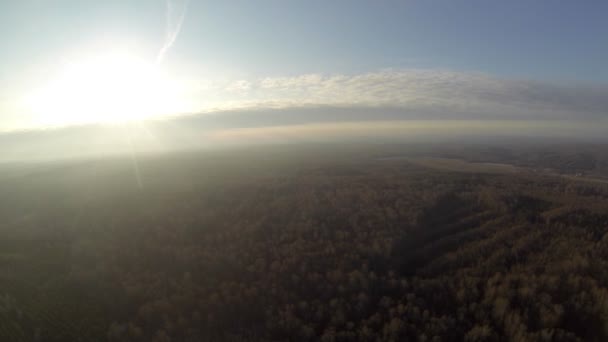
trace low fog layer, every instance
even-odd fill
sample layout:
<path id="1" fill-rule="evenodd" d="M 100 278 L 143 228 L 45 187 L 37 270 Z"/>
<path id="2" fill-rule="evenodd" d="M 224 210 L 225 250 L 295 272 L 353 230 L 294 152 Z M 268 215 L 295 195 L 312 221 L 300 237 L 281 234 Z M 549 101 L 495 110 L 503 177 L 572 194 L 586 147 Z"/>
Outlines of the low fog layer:
<path id="1" fill-rule="evenodd" d="M 270 110 L 259 115 L 263 117 L 285 117 L 283 121 L 277 119 L 276 124 L 261 125 L 265 120 L 252 124 L 245 124 L 256 116 L 258 112 L 235 112 L 216 114 L 204 114 L 171 120 L 135 122 L 111 125 L 93 125 L 0 134 L 0 143 L 3 147 L 0 153 L 0 161 L 47 160 L 51 159 L 110 155 L 167 152 L 189 149 L 205 149 L 262 144 L 322 143 L 341 142 L 433 142 L 449 140 L 469 141 L 473 140 L 490 142 L 496 139 L 537 138 L 548 140 L 556 138 L 580 141 L 606 141 L 607 123 L 595 121 L 535 120 L 365 120 L 353 121 L 330 121 L 331 115 L 326 116 L 328 122 L 300 123 L 290 110 Z M 321 108 L 296 111 L 316 114 L 324 112 Z M 370 109 L 371 116 L 376 113 L 381 116 L 391 112 Z M 330 109 L 324 113 L 333 113 Z"/>

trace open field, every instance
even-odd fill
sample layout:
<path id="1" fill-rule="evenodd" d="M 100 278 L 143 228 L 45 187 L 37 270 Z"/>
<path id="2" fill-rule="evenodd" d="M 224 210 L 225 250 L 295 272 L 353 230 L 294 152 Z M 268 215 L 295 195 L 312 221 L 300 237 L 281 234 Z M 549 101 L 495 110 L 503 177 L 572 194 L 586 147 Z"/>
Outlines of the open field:
<path id="1" fill-rule="evenodd" d="M 545 175 L 551 177 L 562 177 L 571 181 L 590 182 L 608 184 L 608 179 L 578 174 L 574 175 L 568 174 L 561 174 L 554 170 L 546 169 L 539 170 L 528 167 L 520 167 L 508 164 L 480 162 L 471 162 L 461 159 L 432 157 L 411 157 L 402 159 L 417 165 L 438 170 L 471 173 L 502 174 L 525 173 L 534 173 L 540 175 Z"/>
<path id="2" fill-rule="evenodd" d="M 409 158 L 405 160 L 420 166 L 442 170 L 461 172 L 474 172 L 494 174 L 507 174 L 521 172 L 525 170 L 512 165 L 497 163 L 475 162 L 470 162 L 463 160 L 450 158 L 428 157 L 419 157 L 415 158 Z"/>

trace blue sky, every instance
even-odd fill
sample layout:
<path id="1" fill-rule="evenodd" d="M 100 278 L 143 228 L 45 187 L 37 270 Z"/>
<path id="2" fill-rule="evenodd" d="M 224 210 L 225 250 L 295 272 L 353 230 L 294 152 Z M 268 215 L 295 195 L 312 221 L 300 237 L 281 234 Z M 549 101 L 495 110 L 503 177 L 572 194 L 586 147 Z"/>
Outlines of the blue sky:
<path id="1" fill-rule="evenodd" d="M 216 5 L 194 3 L 177 52 L 186 55 L 190 46 L 199 45 L 191 53 L 212 63 L 222 61 L 265 73 L 354 72 L 391 67 L 418 67 L 481 71 L 501 75 L 545 79 L 607 81 L 608 73 L 602 62 L 608 58 L 608 24 L 605 18 L 608 8 L 607 2 L 507 1 L 278 1 L 261 2 L 242 1 Z"/>
<path id="2" fill-rule="evenodd" d="M 490 86 L 494 93 L 483 97 L 483 111 L 491 111 L 490 106 L 526 106 L 522 112 L 531 113 L 540 100 L 544 110 L 566 111 L 571 104 L 560 104 L 556 97 L 571 96 L 573 102 L 591 99 L 592 116 L 596 117 L 602 106 L 608 80 L 608 19 L 608 1 L 357 1 L 353 0 L 319 1 L 218 1 L 176 0 L 170 2 L 176 13 L 185 8 L 186 12 L 179 35 L 163 59 L 162 67 L 188 87 L 186 97 L 206 100 L 193 105 L 193 111 L 204 102 L 218 108 L 227 103 L 245 106 L 283 103 L 336 105 L 326 100 L 346 86 L 371 77 L 376 90 L 385 83 L 391 88 L 376 92 L 384 97 L 352 105 L 379 104 L 392 107 L 407 105 L 388 101 L 399 98 L 399 87 L 406 87 L 414 100 L 425 99 L 427 105 L 440 95 L 445 96 L 447 86 L 471 88 L 471 92 L 456 95 L 472 98 L 467 103 L 479 100 L 478 93 Z M 40 125 L 35 114 L 23 112 L 12 102 L 30 89 L 51 78 L 66 60 L 82 55 L 100 53 L 105 49 L 119 48 L 135 51 L 142 59 L 154 61 L 165 39 L 167 4 L 165 0 L 77 1 L 18 0 L 0 2 L 0 93 L 0 129 Z M 358 83 L 357 90 L 337 101 L 342 106 L 366 93 L 367 83 Z M 277 84 L 280 79 L 280 92 L 260 85 Z M 319 91 L 335 85 L 341 87 L 325 93 Z M 179 16 L 173 13 L 172 20 L 177 21 Z M 574 105 L 574 111 L 586 107 Z M 541 90 L 528 91 L 537 85 Z M 424 89 L 415 88 L 422 82 Z M 407 78 L 396 83 L 395 78 Z"/>
<path id="3" fill-rule="evenodd" d="M 357 1 L 201 1 L 191 0 L 182 31 L 171 53 L 172 57 L 196 63 L 225 66 L 265 75 L 297 73 L 332 72 L 358 72 L 381 68 L 408 67 L 443 68 L 481 71 L 495 74 L 540 79 L 608 81 L 608 70 L 604 62 L 608 57 L 608 22 L 605 17 L 608 12 L 608 3 L 604 1 Z M 0 5 L 0 38 L 5 47 L 0 58 L 1 65 L 22 66 L 34 63 L 45 63 L 78 46 L 103 39 L 125 41 L 151 49 L 162 43 L 166 7 L 164 0 L 112 1 L 43 1 L 3 1 Z"/>

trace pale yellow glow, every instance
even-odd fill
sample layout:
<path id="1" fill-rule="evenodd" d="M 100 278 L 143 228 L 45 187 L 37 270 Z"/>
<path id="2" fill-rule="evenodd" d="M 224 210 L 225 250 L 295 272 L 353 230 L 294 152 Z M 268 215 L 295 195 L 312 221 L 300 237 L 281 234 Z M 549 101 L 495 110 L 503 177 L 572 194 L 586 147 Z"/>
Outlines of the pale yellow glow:
<path id="1" fill-rule="evenodd" d="M 72 63 L 68 63 L 56 77 L 26 97 L 25 104 L 41 124 L 50 125 L 68 125 L 78 123 L 103 122 L 117 122 L 144 119 L 166 114 L 175 114 L 188 110 L 187 105 L 180 97 L 181 90 L 177 82 L 172 80 L 154 63 L 145 61 L 127 53 L 117 52 L 101 54 Z"/>

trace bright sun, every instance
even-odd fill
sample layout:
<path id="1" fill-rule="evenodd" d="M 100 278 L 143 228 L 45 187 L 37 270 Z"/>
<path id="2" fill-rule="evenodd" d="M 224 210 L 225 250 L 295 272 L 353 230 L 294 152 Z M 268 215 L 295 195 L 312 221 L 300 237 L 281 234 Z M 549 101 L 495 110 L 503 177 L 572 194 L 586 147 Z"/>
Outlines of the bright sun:
<path id="1" fill-rule="evenodd" d="M 38 89 L 26 99 L 26 104 L 46 125 L 64 125 L 95 122 L 119 122 L 149 118 L 165 114 L 175 114 L 185 110 L 183 101 L 180 100 L 178 84 L 170 79 L 157 64 L 148 62 L 126 53 L 113 52 L 99 55 L 69 64 L 53 79 L 49 83 Z"/>

